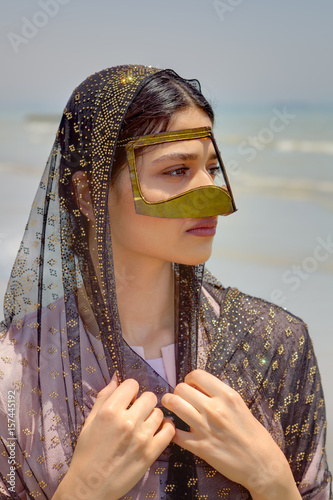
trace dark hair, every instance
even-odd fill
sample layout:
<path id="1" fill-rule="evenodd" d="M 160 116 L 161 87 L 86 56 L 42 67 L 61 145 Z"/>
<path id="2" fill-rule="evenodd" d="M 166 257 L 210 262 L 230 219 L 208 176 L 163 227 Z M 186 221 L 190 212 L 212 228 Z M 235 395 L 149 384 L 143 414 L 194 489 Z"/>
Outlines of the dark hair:
<path id="1" fill-rule="evenodd" d="M 213 124 L 214 120 L 214 114 L 211 106 L 202 94 L 199 82 L 196 80 L 185 80 L 171 70 L 164 70 L 152 76 L 139 92 L 129 107 L 121 128 L 118 141 L 125 141 L 130 138 L 149 134 L 162 132 L 166 131 L 173 116 L 177 112 L 188 107 L 196 107 L 202 109 L 208 116 Z M 111 177 L 111 184 L 115 184 L 126 163 L 125 147 L 117 146 L 115 153 Z"/>

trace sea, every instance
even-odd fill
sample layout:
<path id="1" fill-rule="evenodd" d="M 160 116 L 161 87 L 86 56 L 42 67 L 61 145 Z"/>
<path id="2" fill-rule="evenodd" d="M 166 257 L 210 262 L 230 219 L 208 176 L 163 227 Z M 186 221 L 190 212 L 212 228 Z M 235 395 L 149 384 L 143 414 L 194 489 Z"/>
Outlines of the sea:
<path id="1" fill-rule="evenodd" d="M 333 369 L 333 127 L 333 103 L 309 104 L 291 102 L 287 104 L 278 102 L 262 105 L 236 105 L 220 104 L 216 106 L 215 134 L 228 175 L 238 212 L 226 217 L 220 217 L 212 255 L 206 266 L 225 286 L 236 287 L 249 294 L 274 302 L 302 318 L 308 325 L 320 368 L 327 406 L 328 434 L 327 448 L 329 463 L 333 469 L 333 395 L 332 391 Z M 0 296 L 2 300 L 11 269 L 24 229 L 35 192 L 55 137 L 60 115 L 40 113 L 27 115 L 0 115 Z"/>

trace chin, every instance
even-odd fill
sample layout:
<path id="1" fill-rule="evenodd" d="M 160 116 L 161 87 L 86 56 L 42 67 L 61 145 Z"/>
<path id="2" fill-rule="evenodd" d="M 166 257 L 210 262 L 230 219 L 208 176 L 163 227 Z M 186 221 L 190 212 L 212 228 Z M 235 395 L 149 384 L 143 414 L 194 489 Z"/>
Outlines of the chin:
<path id="1" fill-rule="evenodd" d="M 199 253 L 195 255 L 189 255 L 184 258 L 177 260 L 178 263 L 181 264 L 192 266 L 203 264 L 209 259 L 211 255 L 211 251 L 209 252 L 203 252 L 199 254 Z"/>

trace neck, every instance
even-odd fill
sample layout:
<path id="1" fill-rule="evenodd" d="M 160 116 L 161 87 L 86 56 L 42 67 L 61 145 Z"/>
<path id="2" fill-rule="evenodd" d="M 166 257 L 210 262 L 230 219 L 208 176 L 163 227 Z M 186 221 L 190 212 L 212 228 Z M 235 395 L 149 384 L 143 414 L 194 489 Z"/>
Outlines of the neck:
<path id="1" fill-rule="evenodd" d="M 114 253 L 114 261 L 118 307 L 124 340 L 130 345 L 144 347 L 146 360 L 161 356 L 161 348 L 174 342 L 174 280 L 172 263 L 144 256 L 138 257 L 134 260 L 121 258 Z"/>
<path id="2" fill-rule="evenodd" d="M 118 252 L 113 247 L 113 256 L 117 295 L 117 302 L 123 337 L 130 346 L 143 346 L 146 360 L 161 357 L 161 348 L 174 342 L 174 276 L 172 264 L 167 261 L 152 258 L 145 255 L 135 254 L 128 255 L 123 250 Z M 95 227 L 91 226 L 89 235 L 90 249 L 97 274 L 99 280 Z"/>

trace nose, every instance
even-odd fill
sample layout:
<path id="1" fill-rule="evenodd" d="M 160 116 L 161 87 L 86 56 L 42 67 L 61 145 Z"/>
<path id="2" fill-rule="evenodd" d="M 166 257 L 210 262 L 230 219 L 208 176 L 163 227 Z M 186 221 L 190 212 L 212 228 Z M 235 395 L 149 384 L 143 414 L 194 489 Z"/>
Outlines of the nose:
<path id="1" fill-rule="evenodd" d="M 213 186 L 215 185 L 214 180 L 211 175 L 206 169 L 203 165 L 195 174 L 192 179 L 191 188 L 195 188 L 209 186 Z"/>

